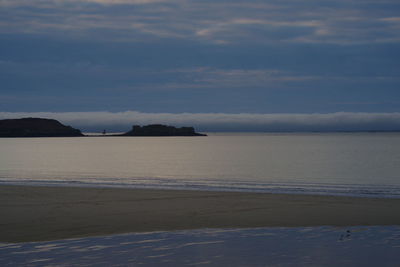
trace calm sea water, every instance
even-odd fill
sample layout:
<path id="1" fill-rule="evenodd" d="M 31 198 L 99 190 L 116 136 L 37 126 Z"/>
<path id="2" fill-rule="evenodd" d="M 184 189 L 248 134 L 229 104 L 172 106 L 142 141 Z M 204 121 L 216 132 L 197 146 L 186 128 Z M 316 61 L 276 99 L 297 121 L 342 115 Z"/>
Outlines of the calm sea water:
<path id="1" fill-rule="evenodd" d="M 127 187 L 249 191 L 287 193 L 305 193 L 368 196 L 389 197 L 400 197 L 400 133 L 368 133 L 356 134 L 211 134 L 207 137 L 109 137 L 55 138 L 0 138 L 0 183 L 15 184 L 99 186 L 122 186 Z"/>

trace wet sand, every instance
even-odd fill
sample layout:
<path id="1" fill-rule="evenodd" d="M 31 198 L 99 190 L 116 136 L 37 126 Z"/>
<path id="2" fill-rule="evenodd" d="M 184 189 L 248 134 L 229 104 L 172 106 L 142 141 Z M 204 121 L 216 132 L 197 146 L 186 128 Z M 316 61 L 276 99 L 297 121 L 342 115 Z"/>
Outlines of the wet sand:
<path id="1" fill-rule="evenodd" d="M 205 228 L 213 228 L 289 227 L 312 226 L 400 225 L 400 199 L 385 199 L 300 195 L 226 192 L 132 189 L 100 188 L 51 187 L 9 186 L 1 185 L 0 190 L 0 242 L 19 242 L 38 241 L 133 232 L 163 231 Z"/>

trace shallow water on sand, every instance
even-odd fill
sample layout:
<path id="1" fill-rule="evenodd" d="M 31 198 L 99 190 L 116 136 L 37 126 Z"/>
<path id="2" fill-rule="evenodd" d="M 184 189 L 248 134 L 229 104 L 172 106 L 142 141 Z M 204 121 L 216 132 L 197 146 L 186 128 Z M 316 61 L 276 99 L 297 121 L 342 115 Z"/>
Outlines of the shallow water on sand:
<path id="1" fill-rule="evenodd" d="M 110 236 L 72 239 L 44 242 L 37 242 L 14 244 L 0 244 L 0 266 L 7 266 L 182 266 L 382 266 L 397 266 L 400 261 L 400 228 L 396 226 L 371 226 L 369 227 L 348 227 L 344 228 L 324 227 L 268 228 L 242 229 L 208 229 L 185 231 L 127 234 Z"/>
<path id="2" fill-rule="evenodd" d="M 98 137 L 66 138 L 0 138 L 0 183 L 77 185 L 82 186 L 127 186 L 143 188 L 161 188 L 251 191 L 297 193 L 400 197 L 400 133 L 351 133 L 329 134 L 296 134 L 211 134 L 207 137 Z"/>

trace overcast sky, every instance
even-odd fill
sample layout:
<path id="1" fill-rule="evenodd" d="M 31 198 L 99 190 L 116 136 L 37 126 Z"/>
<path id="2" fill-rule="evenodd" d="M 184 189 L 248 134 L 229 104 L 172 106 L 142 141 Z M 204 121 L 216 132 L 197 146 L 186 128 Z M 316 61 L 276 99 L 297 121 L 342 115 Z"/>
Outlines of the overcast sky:
<path id="1" fill-rule="evenodd" d="M 256 1 L 234 0 L 4 0 L 0 0 L 0 112 L 42 112 L 104 112 L 116 114 L 127 111 L 136 111 L 130 114 L 184 113 L 199 116 L 206 114 L 253 114 L 252 119 L 270 114 L 334 114 L 338 112 L 370 114 L 370 118 L 384 114 L 400 112 L 400 0 L 281 0 Z"/>

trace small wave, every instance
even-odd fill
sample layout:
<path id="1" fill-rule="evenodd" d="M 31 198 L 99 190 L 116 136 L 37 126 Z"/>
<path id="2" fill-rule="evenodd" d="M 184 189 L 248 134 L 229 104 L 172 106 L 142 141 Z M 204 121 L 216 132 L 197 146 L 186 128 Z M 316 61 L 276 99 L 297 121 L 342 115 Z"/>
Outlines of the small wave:
<path id="1" fill-rule="evenodd" d="M 55 179 L 49 180 L 27 179 L 20 179 L 0 178 L 0 185 L 55 186 L 90 187 L 100 187 L 150 189 L 183 190 L 218 191 L 241 192 L 270 193 L 283 194 L 331 195 L 336 196 L 370 197 L 379 198 L 400 198 L 400 186 L 390 185 L 378 185 L 372 184 L 368 185 L 356 184 L 337 184 L 315 183 L 268 183 L 216 180 L 206 180 L 198 181 L 163 178 L 133 178 L 129 179 L 115 178 L 108 178 L 77 180 L 71 180 Z"/>

